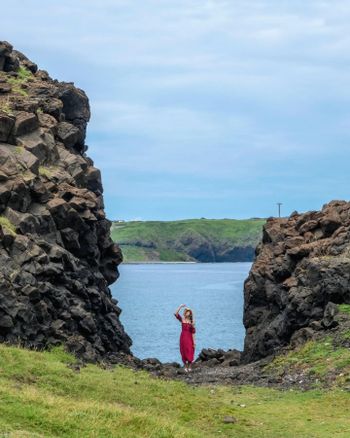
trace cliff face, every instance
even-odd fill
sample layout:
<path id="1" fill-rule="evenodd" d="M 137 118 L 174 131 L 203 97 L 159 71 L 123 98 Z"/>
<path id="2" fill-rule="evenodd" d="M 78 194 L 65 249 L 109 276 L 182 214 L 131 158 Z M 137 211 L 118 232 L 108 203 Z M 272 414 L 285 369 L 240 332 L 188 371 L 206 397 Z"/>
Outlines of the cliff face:
<path id="1" fill-rule="evenodd" d="M 110 223 L 105 217 L 100 173 L 86 155 L 85 132 L 90 116 L 88 99 L 84 92 L 70 83 L 62 83 L 51 79 L 47 72 L 38 70 L 36 65 L 5 42 L 0 42 L 0 342 L 18 343 L 37 348 L 63 343 L 72 351 L 86 359 L 95 360 L 117 351 L 129 352 L 131 342 L 118 319 L 120 311 L 108 288 L 118 277 L 117 265 L 121 262 L 121 253 L 110 237 Z"/>
<path id="2" fill-rule="evenodd" d="M 256 251 L 256 258 L 248 278 L 245 283 L 244 324 L 246 328 L 246 335 L 243 359 L 247 362 L 267 356 L 288 343 L 297 343 L 312 337 L 317 331 L 326 330 L 336 324 L 333 317 L 336 311 L 335 303 L 350 303 L 350 202 L 334 201 L 323 207 L 321 211 L 302 214 L 292 214 L 288 219 L 269 219 L 263 229 L 263 239 Z"/>
<path id="3" fill-rule="evenodd" d="M 230 241 L 221 240 L 214 242 L 209 238 L 198 233 L 196 233 L 191 230 L 182 234 L 173 245 L 176 250 L 186 254 L 190 257 L 191 260 L 204 263 L 227 262 L 241 262 L 252 261 L 254 256 L 254 245 L 238 246 L 233 247 Z"/>
<path id="4" fill-rule="evenodd" d="M 202 218 L 174 221 L 148 221 L 114 222 L 112 229 L 112 237 L 120 245 L 126 262 L 147 261 L 185 261 L 208 262 L 244 262 L 253 260 L 255 248 L 261 238 L 262 227 L 266 220 L 262 219 L 234 220 L 230 219 L 206 219 Z"/>

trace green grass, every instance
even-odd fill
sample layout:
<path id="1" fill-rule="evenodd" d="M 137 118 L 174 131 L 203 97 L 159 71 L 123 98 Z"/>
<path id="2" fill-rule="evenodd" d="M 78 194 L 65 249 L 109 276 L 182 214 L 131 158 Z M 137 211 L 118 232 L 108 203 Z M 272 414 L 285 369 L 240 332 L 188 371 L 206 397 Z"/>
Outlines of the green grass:
<path id="1" fill-rule="evenodd" d="M 311 340 L 307 342 L 299 348 L 291 351 L 286 354 L 278 356 L 266 367 L 266 370 L 274 374 L 287 371 L 288 372 L 302 371 L 306 375 L 312 375 L 318 377 L 322 380 L 329 374 L 335 374 L 335 381 L 339 380 L 339 383 L 343 383 L 344 379 L 339 377 L 350 378 L 350 349 L 335 345 L 332 337 L 329 336 L 321 340 Z M 342 339 L 346 339 L 349 334 L 349 330 L 342 333 Z"/>
<path id="2" fill-rule="evenodd" d="M 22 146 L 16 146 L 14 150 L 15 154 L 20 155 L 25 151 L 24 147 Z"/>
<path id="3" fill-rule="evenodd" d="M 350 314 L 350 304 L 342 304 L 338 305 L 339 310 L 344 313 Z"/>
<path id="4" fill-rule="evenodd" d="M 52 175 L 49 168 L 44 166 L 39 166 L 39 175 L 48 177 L 49 179 Z"/>
<path id="5" fill-rule="evenodd" d="M 14 224 L 11 223 L 9 219 L 4 216 L 0 216 L 0 225 L 8 230 L 12 235 L 16 235 L 16 228 Z"/>
<path id="6" fill-rule="evenodd" d="M 39 166 L 39 175 L 44 176 L 49 179 L 52 178 L 52 177 L 57 170 L 57 167 L 55 166 Z"/>
<path id="7" fill-rule="evenodd" d="M 160 248 L 159 251 L 159 259 L 166 262 L 169 261 L 177 261 L 175 262 L 184 261 L 189 261 L 189 257 L 186 253 L 166 248 Z"/>
<path id="8" fill-rule="evenodd" d="M 120 245 L 121 251 L 122 249 L 123 259 L 125 261 L 138 261 L 143 262 L 148 260 L 153 257 L 157 257 L 157 254 L 152 255 L 147 253 L 147 249 L 130 245 Z"/>
<path id="9" fill-rule="evenodd" d="M 23 66 L 20 66 L 17 72 L 17 76 L 19 80 L 26 81 L 30 78 L 34 76 L 33 75 L 30 70 L 29 70 Z"/>
<path id="10" fill-rule="evenodd" d="M 188 261 L 189 257 L 185 254 L 173 250 L 167 249 L 161 249 L 158 251 L 154 249 L 130 245 L 120 245 L 123 255 L 124 261 L 129 262 L 146 262 L 151 260 L 172 261 Z"/>
<path id="11" fill-rule="evenodd" d="M 337 389 L 325 392 L 319 391 L 300 392 L 296 391 L 284 392 L 267 388 L 210 386 L 202 387 L 192 387 L 181 382 L 156 379 L 143 372 L 137 372 L 121 367 L 106 371 L 91 364 L 77 373 L 66 365 L 75 360 L 60 349 L 42 353 L 0 345 L 0 434 L 12 437 L 111 437 L 136 438 L 140 437 L 165 438 L 181 437 L 186 438 L 233 437 L 325 438 L 331 436 L 348 437 L 350 429 L 350 399 L 348 394 Z M 227 414 L 237 419 L 236 424 L 224 424 L 222 420 Z"/>
<path id="12" fill-rule="evenodd" d="M 17 77 L 11 77 L 7 78 L 7 82 L 11 85 L 13 93 L 19 94 L 23 96 L 28 96 L 28 94 L 27 90 L 23 88 L 23 85 L 27 83 L 28 79 L 32 77 L 33 76 L 31 72 L 29 70 L 22 66 L 21 65 L 17 71 Z"/>
<path id="13" fill-rule="evenodd" d="M 348 331 L 344 331 L 342 335 L 343 339 L 350 339 L 350 330 L 346 330 Z"/>
<path id="14" fill-rule="evenodd" d="M 247 242 L 255 242 L 256 236 L 261 234 L 262 225 L 266 222 L 262 219 L 235 220 L 233 219 L 190 219 L 192 220 L 168 221 L 170 222 L 156 221 L 135 221 L 118 223 L 114 221 L 112 229 L 113 236 L 126 240 L 133 239 L 137 239 L 141 234 L 143 239 L 154 242 L 161 239 L 176 239 L 179 234 L 192 230 L 215 239 L 219 237 L 225 239 L 231 239 L 240 244 Z"/>
<path id="15" fill-rule="evenodd" d="M 13 110 L 12 110 L 10 105 L 9 100 L 5 100 L 7 101 L 1 101 L 0 104 L 0 111 L 1 111 L 6 114 L 10 116 L 13 116 Z"/>
<path id="16" fill-rule="evenodd" d="M 150 260 L 173 261 L 186 261 L 195 260 L 186 253 L 186 244 L 182 242 L 206 242 L 214 248 L 233 248 L 239 246 L 247 247 L 248 246 L 255 247 L 261 238 L 262 227 L 265 222 L 265 219 L 252 219 L 244 220 L 222 219 L 215 220 L 207 219 L 193 219 L 187 220 L 163 222 L 159 221 L 148 221 L 114 222 L 111 230 L 113 240 L 119 244 L 122 250 L 125 261 L 141 261 Z"/>

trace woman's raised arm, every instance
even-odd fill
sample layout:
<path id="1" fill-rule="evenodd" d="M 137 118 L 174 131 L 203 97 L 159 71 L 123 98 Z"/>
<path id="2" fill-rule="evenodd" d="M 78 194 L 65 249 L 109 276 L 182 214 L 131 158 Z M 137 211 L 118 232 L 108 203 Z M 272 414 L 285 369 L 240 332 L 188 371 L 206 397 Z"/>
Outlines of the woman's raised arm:
<path id="1" fill-rule="evenodd" d="M 175 315 L 179 315 L 178 314 L 181 309 L 181 308 L 185 307 L 185 304 L 181 304 L 177 309 L 175 312 Z"/>
<path id="2" fill-rule="evenodd" d="M 182 322 L 182 317 L 179 315 L 179 311 L 182 310 L 180 309 L 186 306 L 183 304 L 181 304 L 177 309 L 174 314 L 175 317 L 181 322 Z"/>

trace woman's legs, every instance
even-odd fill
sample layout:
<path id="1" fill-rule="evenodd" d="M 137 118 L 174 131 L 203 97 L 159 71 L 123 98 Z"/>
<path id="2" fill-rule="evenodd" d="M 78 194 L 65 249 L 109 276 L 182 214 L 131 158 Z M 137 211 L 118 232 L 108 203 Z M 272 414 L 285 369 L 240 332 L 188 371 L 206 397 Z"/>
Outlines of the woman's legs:
<path id="1" fill-rule="evenodd" d="M 192 363 L 188 361 L 185 361 L 184 366 L 185 373 L 186 372 L 191 372 L 192 370 Z"/>

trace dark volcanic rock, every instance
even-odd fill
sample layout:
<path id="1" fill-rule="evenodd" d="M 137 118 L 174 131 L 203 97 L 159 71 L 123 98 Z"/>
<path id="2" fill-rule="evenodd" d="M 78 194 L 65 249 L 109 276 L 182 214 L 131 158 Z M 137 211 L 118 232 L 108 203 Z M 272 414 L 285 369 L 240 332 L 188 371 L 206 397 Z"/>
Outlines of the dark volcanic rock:
<path id="1" fill-rule="evenodd" d="M 224 350 L 220 349 L 216 350 L 212 349 L 202 349 L 196 360 L 196 363 L 201 363 L 205 365 L 210 367 L 215 366 L 237 366 L 240 364 L 241 356 L 241 352 L 235 349 L 229 350 L 225 352 Z"/>
<path id="2" fill-rule="evenodd" d="M 232 242 L 226 242 L 223 240 L 214 243 L 208 236 L 205 236 L 193 230 L 188 230 L 190 231 L 184 232 L 174 244 L 174 249 L 186 253 L 194 260 L 201 262 L 226 262 L 249 261 L 253 260 L 255 248 L 251 245 L 243 246 L 238 246 L 232 247 Z M 172 246 L 170 241 L 168 247 Z"/>
<path id="3" fill-rule="evenodd" d="M 8 139 L 15 123 L 16 118 L 8 114 L 1 110 L 1 106 L 0 108 L 0 142 L 7 142 Z"/>
<path id="4" fill-rule="evenodd" d="M 38 348 L 64 343 L 68 349 L 84 359 L 94 361 L 115 354 L 129 354 L 131 342 L 119 320 L 120 311 L 108 287 L 118 276 L 117 266 L 121 261 L 121 253 L 110 237 L 110 223 L 105 217 L 103 210 L 102 187 L 100 173 L 85 154 L 85 131 L 90 115 L 89 102 L 84 92 L 72 84 L 53 81 L 46 72 L 36 70 L 37 66 L 6 42 L 0 42 L 0 82 L 7 95 L 0 93 L 0 318 L 0 342 L 21 343 L 26 346 Z M 10 77 L 17 84 L 11 89 L 4 87 Z"/>
<path id="5" fill-rule="evenodd" d="M 329 329 L 335 326 L 336 303 L 350 303 L 350 203 L 343 201 L 332 201 L 321 210 L 302 214 L 292 214 L 289 218 L 269 219 L 264 227 L 262 243 L 257 248 L 255 261 L 245 285 L 244 323 L 246 332 L 243 360 L 249 362 L 272 354 L 290 342 L 297 345 L 314 336 L 315 331 Z"/>

